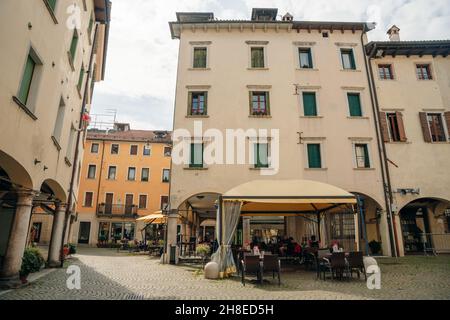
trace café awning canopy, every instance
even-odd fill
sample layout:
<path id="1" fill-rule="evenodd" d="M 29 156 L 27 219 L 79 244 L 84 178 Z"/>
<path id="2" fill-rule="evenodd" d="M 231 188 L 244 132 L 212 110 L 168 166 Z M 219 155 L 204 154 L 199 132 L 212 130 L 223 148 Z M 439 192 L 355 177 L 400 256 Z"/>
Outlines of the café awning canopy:
<path id="1" fill-rule="evenodd" d="M 223 201 L 242 201 L 241 215 L 269 214 L 284 215 L 290 215 L 312 213 L 321 213 L 339 206 L 347 204 L 356 204 L 356 199 L 355 195 L 335 186 L 315 181 L 307 180 L 255 180 L 240 185 L 226 192 L 222 197 Z"/>
<path id="2" fill-rule="evenodd" d="M 164 224 L 166 221 L 166 217 L 164 216 L 160 213 L 155 213 L 136 219 L 136 221 L 142 221 L 146 223 L 147 224 Z"/>

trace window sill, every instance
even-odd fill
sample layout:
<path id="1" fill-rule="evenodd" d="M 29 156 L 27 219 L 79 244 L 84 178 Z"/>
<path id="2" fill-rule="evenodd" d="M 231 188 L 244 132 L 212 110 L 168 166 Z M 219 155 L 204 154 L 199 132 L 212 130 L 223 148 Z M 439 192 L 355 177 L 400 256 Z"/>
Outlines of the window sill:
<path id="1" fill-rule="evenodd" d="M 72 71 L 75 71 L 74 62 L 71 54 L 68 50 L 67 52 L 69 64 L 71 68 Z"/>
<path id="2" fill-rule="evenodd" d="M 43 3 L 44 1 L 46 7 L 49 12 L 51 17 L 55 24 L 58 24 L 58 21 L 53 10 L 50 6 L 47 0 L 43 0 Z"/>
<path id="3" fill-rule="evenodd" d="M 248 168 L 251 170 L 260 171 L 265 171 L 274 170 L 274 168 L 270 167 L 256 167 L 252 166 Z"/>
<path id="4" fill-rule="evenodd" d="M 438 144 L 436 145 L 443 144 L 450 144 L 450 141 L 433 141 L 429 143 L 432 144 Z"/>
<path id="5" fill-rule="evenodd" d="M 67 158 L 69 157 L 65 157 L 64 159 L 67 166 L 71 167 L 72 165 L 71 161 Z"/>
<path id="6" fill-rule="evenodd" d="M 365 116 L 347 116 L 347 119 L 370 119 L 369 117 Z"/>
<path id="7" fill-rule="evenodd" d="M 296 68 L 297 71 L 319 71 L 319 69 L 315 68 Z"/>
<path id="8" fill-rule="evenodd" d="M 15 96 L 12 96 L 13 100 L 24 112 L 34 120 L 36 120 L 38 119 L 34 113 L 24 104 Z"/>
<path id="9" fill-rule="evenodd" d="M 272 116 L 270 115 L 249 115 L 249 118 L 272 118 Z"/>
<path id="10" fill-rule="evenodd" d="M 353 168 L 353 170 L 360 171 L 372 171 L 376 169 L 374 168 Z"/>
<path id="11" fill-rule="evenodd" d="M 300 116 L 300 118 L 309 119 L 316 119 L 325 118 L 322 116 Z"/>
<path id="12" fill-rule="evenodd" d="M 206 68 L 188 68 L 188 71 L 209 71 L 212 69 L 208 67 Z"/>
<path id="13" fill-rule="evenodd" d="M 182 169 L 187 170 L 191 170 L 195 171 L 200 170 L 200 171 L 204 170 L 208 170 L 208 168 L 206 167 L 185 167 Z"/>
<path id="14" fill-rule="evenodd" d="M 186 118 L 209 118 L 209 115 L 186 115 Z"/>
<path id="15" fill-rule="evenodd" d="M 326 171 L 329 169 L 327 168 L 305 168 L 305 171 Z"/>
<path id="16" fill-rule="evenodd" d="M 162 181 L 162 183 L 171 183 L 168 181 Z"/>
<path id="17" fill-rule="evenodd" d="M 346 72 L 363 72 L 361 70 L 355 69 L 342 69 L 339 71 Z"/>
<path id="18" fill-rule="evenodd" d="M 253 68 L 249 67 L 248 69 L 247 67 L 247 70 L 254 71 L 263 71 L 268 70 L 270 69 L 265 67 L 261 68 Z"/>
<path id="19" fill-rule="evenodd" d="M 58 152 L 61 151 L 61 147 L 58 141 L 55 137 L 56 136 L 52 136 L 52 139 L 53 143 L 58 151 Z"/>
<path id="20" fill-rule="evenodd" d="M 412 144 L 412 142 L 408 141 L 388 141 L 390 142 L 386 142 L 384 143 L 391 144 L 395 144 L 393 145 L 397 144 L 401 144 L 399 145 L 406 144 Z"/>

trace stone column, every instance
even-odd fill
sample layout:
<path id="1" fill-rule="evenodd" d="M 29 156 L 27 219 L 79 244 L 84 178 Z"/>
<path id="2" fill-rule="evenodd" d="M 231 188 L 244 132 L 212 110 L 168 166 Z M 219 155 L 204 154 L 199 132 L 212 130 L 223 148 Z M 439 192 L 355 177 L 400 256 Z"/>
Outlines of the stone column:
<path id="1" fill-rule="evenodd" d="M 167 253 L 164 259 L 165 264 L 170 262 L 170 254 L 171 246 L 174 245 L 176 246 L 177 242 L 177 230 L 178 214 L 178 210 L 174 209 L 170 211 L 170 212 L 167 219 L 167 232 L 166 247 L 166 251 Z"/>
<path id="2" fill-rule="evenodd" d="M 17 191 L 17 195 L 18 197 L 16 205 L 16 210 L 8 242 L 8 246 L 6 254 L 4 258 L 3 266 L 0 272 L 0 287 L 15 287 L 20 285 L 19 272 L 21 268 L 23 255 L 26 245 L 32 209 L 32 204 L 35 193 L 32 191 L 22 189 Z"/>
<path id="3" fill-rule="evenodd" d="M 61 266 L 61 255 L 63 235 L 64 226 L 66 211 L 66 204 L 58 203 L 56 206 L 53 221 L 51 237 L 48 256 L 48 266 L 52 268 Z"/>
<path id="4" fill-rule="evenodd" d="M 243 217 L 243 246 L 247 246 L 246 245 L 251 243 L 252 239 L 251 240 L 250 229 L 250 218 L 248 217 Z"/>

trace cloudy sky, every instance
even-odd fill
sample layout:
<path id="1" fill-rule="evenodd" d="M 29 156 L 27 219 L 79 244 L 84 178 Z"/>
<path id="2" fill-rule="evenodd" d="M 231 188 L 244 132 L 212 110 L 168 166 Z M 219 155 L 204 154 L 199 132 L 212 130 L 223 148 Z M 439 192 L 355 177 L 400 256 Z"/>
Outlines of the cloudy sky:
<path id="1" fill-rule="evenodd" d="M 172 118 L 174 102 L 178 46 L 178 41 L 171 39 L 168 22 L 176 19 L 175 12 L 180 11 L 213 11 L 218 19 L 249 19 L 252 7 L 278 7 L 280 15 L 289 12 L 294 15 L 295 20 L 345 21 L 377 21 L 377 29 L 369 33 L 369 40 L 387 40 L 386 31 L 393 23 L 400 27 L 402 40 L 450 39 L 450 0 L 271 0 L 112 0 L 113 5 L 109 47 L 105 81 L 97 85 L 93 105 L 92 114 L 107 114 L 112 109 L 117 111 L 117 121 L 131 123 L 133 129 L 172 129 Z"/>

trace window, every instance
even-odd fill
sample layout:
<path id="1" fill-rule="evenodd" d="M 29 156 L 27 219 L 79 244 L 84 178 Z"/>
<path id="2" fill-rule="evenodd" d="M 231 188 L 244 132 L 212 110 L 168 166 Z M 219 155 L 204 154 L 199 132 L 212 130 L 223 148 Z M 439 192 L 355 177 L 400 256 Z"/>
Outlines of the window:
<path id="1" fill-rule="evenodd" d="M 101 242 L 105 242 L 109 240 L 110 224 L 110 222 L 101 222 L 99 223 L 98 240 Z"/>
<path id="2" fill-rule="evenodd" d="M 395 142 L 401 141 L 400 138 L 400 131 L 398 123 L 397 113 L 387 113 L 386 115 L 387 117 L 389 130 L 390 132 L 391 140 Z"/>
<path id="3" fill-rule="evenodd" d="M 331 234 L 332 239 L 354 239 L 355 235 L 355 231 L 354 214 L 352 213 L 336 213 L 331 215 L 330 224 Z"/>
<path id="4" fill-rule="evenodd" d="M 387 64 L 383 65 L 378 65 L 379 75 L 380 79 L 387 80 L 392 80 L 394 79 L 392 71 L 392 67 L 390 64 Z"/>
<path id="5" fill-rule="evenodd" d="M 329 33 L 327 32 L 323 32 L 322 35 L 323 38 L 328 38 L 329 37 Z"/>
<path id="6" fill-rule="evenodd" d="M 189 95 L 189 115 L 207 115 L 207 92 L 190 92 Z"/>
<path id="7" fill-rule="evenodd" d="M 250 109 L 251 107 L 250 114 L 253 115 L 268 115 L 270 114 L 269 101 L 269 92 L 250 92 L 250 100 L 251 104 Z"/>
<path id="8" fill-rule="evenodd" d="M 75 29 L 72 37 L 69 54 L 70 54 L 70 59 L 71 57 L 72 63 L 75 59 L 75 57 L 78 41 L 78 33 L 76 29 Z"/>
<path id="9" fill-rule="evenodd" d="M 352 49 L 341 49 L 341 56 L 343 69 L 348 70 L 355 70 L 356 68 L 354 56 L 353 51 Z"/>
<path id="10" fill-rule="evenodd" d="M 189 167 L 194 168 L 202 168 L 203 166 L 203 143 L 192 143 L 191 145 L 190 162 Z"/>
<path id="11" fill-rule="evenodd" d="M 446 138 L 442 119 L 442 115 L 438 113 L 436 114 L 429 114 L 431 113 L 427 114 L 428 125 L 430 130 L 432 142 L 445 142 Z"/>
<path id="12" fill-rule="evenodd" d="M 97 143 L 92 143 L 91 146 L 91 153 L 98 153 L 99 149 L 99 144 Z"/>
<path id="13" fill-rule="evenodd" d="M 139 195 L 139 209 L 146 209 L 147 207 L 147 195 Z"/>
<path id="14" fill-rule="evenodd" d="M 80 91 L 81 92 L 83 84 L 84 75 L 85 71 L 83 64 L 81 67 L 78 83 L 77 86 L 78 91 Z"/>
<path id="15" fill-rule="evenodd" d="M 143 155 L 146 156 L 150 156 L 151 154 L 151 147 L 149 146 L 144 145 L 143 150 Z"/>
<path id="16" fill-rule="evenodd" d="M 129 167 L 128 170 L 128 174 L 127 179 L 130 181 L 134 181 L 136 177 L 136 168 L 134 167 Z"/>
<path id="17" fill-rule="evenodd" d="M 303 92 L 303 102 L 304 112 L 304 116 L 317 116 L 316 96 L 317 95 L 313 92 Z"/>
<path id="18" fill-rule="evenodd" d="M 161 210 L 166 210 L 168 206 L 169 202 L 169 197 L 167 196 L 161 196 Z"/>
<path id="19" fill-rule="evenodd" d="M 308 168 L 322 168 L 321 151 L 321 145 L 319 144 L 307 144 L 308 160 Z"/>
<path id="20" fill-rule="evenodd" d="M 32 57 L 31 53 L 30 53 L 27 58 L 27 59 L 24 72 L 22 78 L 22 80 L 19 91 L 18 96 L 19 101 L 24 105 L 27 105 L 28 100 L 32 82 L 36 67 L 37 63 L 37 61 Z"/>
<path id="21" fill-rule="evenodd" d="M 170 178 L 170 170 L 168 169 L 163 169 L 162 178 L 162 182 L 169 182 Z"/>
<path id="22" fill-rule="evenodd" d="M 147 182 L 148 180 L 149 182 L 149 168 L 142 168 L 141 173 L 141 181 Z"/>
<path id="23" fill-rule="evenodd" d="M 416 73 L 419 80 L 432 80 L 431 70 L 430 69 L 430 65 L 428 64 L 418 64 L 420 65 L 416 65 Z"/>
<path id="24" fill-rule="evenodd" d="M 88 38 L 91 39 L 91 36 L 94 24 L 94 19 L 93 14 L 91 14 L 88 28 Z"/>
<path id="25" fill-rule="evenodd" d="M 53 136 L 55 140 L 60 144 L 60 140 L 64 121 L 65 111 L 65 104 L 63 99 L 61 97 L 57 113 L 57 115 L 53 131 Z"/>
<path id="26" fill-rule="evenodd" d="M 265 67 L 264 58 L 264 47 L 252 47 L 251 50 L 251 68 L 263 68 Z"/>
<path id="27" fill-rule="evenodd" d="M 347 96 L 348 97 L 349 111 L 351 117 L 361 117 L 362 115 L 361 103 L 360 98 L 360 94 L 358 93 L 348 93 Z"/>
<path id="28" fill-rule="evenodd" d="M 366 144 L 355 144 L 356 165 L 357 168 L 370 168 L 370 163 L 368 149 L 368 145 Z"/>
<path id="29" fill-rule="evenodd" d="M 119 145 L 117 144 L 112 144 L 111 147 L 111 154 L 118 154 L 119 152 Z"/>
<path id="30" fill-rule="evenodd" d="M 206 68 L 207 66 L 207 48 L 205 47 L 196 47 L 198 48 L 194 48 L 194 53 L 193 68 Z"/>
<path id="31" fill-rule="evenodd" d="M 309 48 L 299 48 L 299 52 L 300 68 L 310 69 L 313 68 L 312 60 L 311 49 Z"/>
<path id="32" fill-rule="evenodd" d="M 88 179 L 95 179 L 96 171 L 96 165 L 89 165 L 88 168 Z"/>
<path id="33" fill-rule="evenodd" d="M 254 147 L 255 157 L 255 168 L 267 168 L 269 167 L 268 156 L 269 156 L 268 151 L 268 146 L 270 146 L 266 143 L 255 143 Z"/>
<path id="34" fill-rule="evenodd" d="M 138 153 L 138 146 L 136 145 L 131 145 L 130 148 L 130 155 L 137 155 Z"/>
<path id="35" fill-rule="evenodd" d="M 167 157 L 171 157 L 172 148 L 170 147 L 164 147 L 164 156 Z"/>
<path id="36" fill-rule="evenodd" d="M 52 11 L 55 11 L 56 5 L 57 0 L 45 0 L 50 8 L 51 8 Z"/>
<path id="37" fill-rule="evenodd" d="M 84 203 L 84 207 L 92 207 L 93 203 L 93 192 L 86 192 L 85 194 Z"/>
<path id="38" fill-rule="evenodd" d="M 108 169 L 108 180 L 115 180 L 116 178 L 117 171 L 117 167 L 115 166 L 110 166 Z"/>

